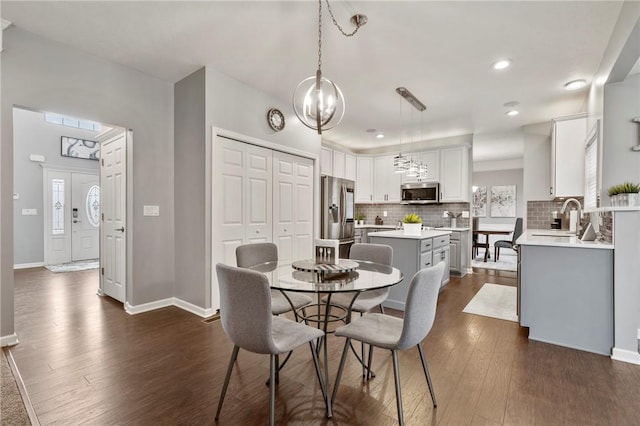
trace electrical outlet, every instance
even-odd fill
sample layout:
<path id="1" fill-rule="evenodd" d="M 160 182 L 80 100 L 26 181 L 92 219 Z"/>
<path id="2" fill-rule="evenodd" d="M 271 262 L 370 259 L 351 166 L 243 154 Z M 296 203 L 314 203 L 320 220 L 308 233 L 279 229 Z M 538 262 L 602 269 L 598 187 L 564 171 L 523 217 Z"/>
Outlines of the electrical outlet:
<path id="1" fill-rule="evenodd" d="M 446 218 L 448 217 L 448 213 L 450 212 L 447 211 L 443 211 L 443 216 L 441 217 Z"/>
<path id="2" fill-rule="evenodd" d="M 470 216 L 470 212 L 468 211 L 463 211 L 462 214 L 462 218 L 469 218 Z"/>
<path id="3" fill-rule="evenodd" d="M 383 211 L 383 217 L 387 217 L 388 216 L 387 211 Z"/>

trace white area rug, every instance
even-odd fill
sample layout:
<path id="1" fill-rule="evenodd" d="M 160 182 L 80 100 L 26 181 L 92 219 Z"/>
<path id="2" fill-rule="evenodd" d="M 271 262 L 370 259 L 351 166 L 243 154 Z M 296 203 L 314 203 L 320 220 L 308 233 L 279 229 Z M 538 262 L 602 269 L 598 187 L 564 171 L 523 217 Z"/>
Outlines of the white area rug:
<path id="1" fill-rule="evenodd" d="M 517 254 L 513 253 L 502 253 L 502 249 L 499 258 L 497 262 L 493 260 L 494 253 L 492 249 L 491 253 L 491 257 L 484 263 L 484 253 L 483 248 L 479 250 L 480 255 L 472 260 L 472 267 L 477 268 L 494 269 L 498 270 L 513 271 L 517 271 Z"/>
<path id="2" fill-rule="evenodd" d="M 80 271 L 92 269 L 97 269 L 99 266 L 99 259 L 93 259 L 89 260 L 78 261 L 69 263 L 54 265 L 48 265 L 44 267 L 52 272 L 56 273 L 69 272 Z"/>
<path id="3" fill-rule="evenodd" d="M 463 310 L 463 312 L 473 314 L 517 322 L 517 287 L 486 283 L 483 286 Z"/>

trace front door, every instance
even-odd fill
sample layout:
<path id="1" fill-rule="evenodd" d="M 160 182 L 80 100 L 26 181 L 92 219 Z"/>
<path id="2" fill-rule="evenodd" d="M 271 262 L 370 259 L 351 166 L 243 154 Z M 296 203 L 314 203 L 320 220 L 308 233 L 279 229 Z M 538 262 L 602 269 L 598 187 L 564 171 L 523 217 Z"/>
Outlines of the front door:
<path id="1" fill-rule="evenodd" d="M 76 261 L 90 259 L 97 259 L 99 255 L 100 199 L 100 194 L 99 179 L 98 175 L 76 173 L 72 173 L 71 177 L 72 183 L 71 233 L 71 260 Z"/>
<path id="2" fill-rule="evenodd" d="M 102 249 L 101 265 L 102 269 L 102 293 L 124 303 L 126 295 L 126 234 L 127 230 L 126 219 L 126 180 L 127 158 L 126 154 L 127 138 L 127 132 L 123 132 L 104 141 L 101 146 L 101 176 L 103 204 L 102 219 L 103 229 L 101 241 Z"/>

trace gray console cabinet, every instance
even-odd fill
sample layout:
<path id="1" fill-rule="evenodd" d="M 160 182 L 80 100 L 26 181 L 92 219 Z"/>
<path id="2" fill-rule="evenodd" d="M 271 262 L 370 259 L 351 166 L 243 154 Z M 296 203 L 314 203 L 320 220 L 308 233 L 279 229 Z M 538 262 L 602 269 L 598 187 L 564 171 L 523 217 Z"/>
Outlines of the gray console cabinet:
<path id="1" fill-rule="evenodd" d="M 531 339 L 610 356 L 613 343 L 614 326 L 613 321 L 613 250 L 542 246 L 534 245 L 520 245 L 519 295 L 520 311 L 520 324 L 529 328 L 529 338 Z"/>

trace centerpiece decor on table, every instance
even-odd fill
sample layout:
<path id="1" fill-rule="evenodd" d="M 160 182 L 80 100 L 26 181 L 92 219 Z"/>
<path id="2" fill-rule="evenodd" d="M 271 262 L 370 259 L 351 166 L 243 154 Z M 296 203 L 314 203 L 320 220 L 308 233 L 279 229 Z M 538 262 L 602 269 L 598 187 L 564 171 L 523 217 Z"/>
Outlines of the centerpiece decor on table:
<path id="1" fill-rule="evenodd" d="M 640 206 L 640 184 L 625 182 L 626 183 L 614 185 L 608 189 L 608 194 L 610 197 L 612 207 L 629 207 Z"/>
<path id="2" fill-rule="evenodd" d="M 403 227 L 405 235 L 409 235 L 420 236 L 422 228 L 422 220 L 420 216 L 414 213 L 411 213 L 406 215 L 403 219 Z"/>

